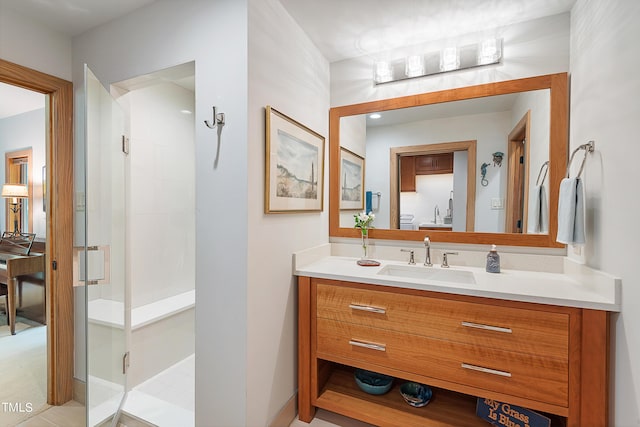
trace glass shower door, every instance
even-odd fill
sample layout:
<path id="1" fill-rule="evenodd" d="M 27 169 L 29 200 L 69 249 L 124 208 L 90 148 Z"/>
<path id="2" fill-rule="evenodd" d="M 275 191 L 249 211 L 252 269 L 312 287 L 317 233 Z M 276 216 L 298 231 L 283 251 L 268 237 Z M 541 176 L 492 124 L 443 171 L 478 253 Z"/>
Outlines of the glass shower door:
<path id="1" fill-rule="evenodd" d="M 84 243 L 79 254 L 81 278 L 84 282 L 86 305 L 86 334 L 87 408 L 88 426 L 104 425 L 109 422 L 114 426 L 126 397 L 126 369 L 128 365 L 128 335 L 130 328 L 130 307 L 126 284 L 126 229 L 125 214 L 126 200 L 125 183 L 126 141 L 124 137 L 125 113 L 90 70 L 85 65 L 85 92 L 86 112 L 84 158 Z"/>

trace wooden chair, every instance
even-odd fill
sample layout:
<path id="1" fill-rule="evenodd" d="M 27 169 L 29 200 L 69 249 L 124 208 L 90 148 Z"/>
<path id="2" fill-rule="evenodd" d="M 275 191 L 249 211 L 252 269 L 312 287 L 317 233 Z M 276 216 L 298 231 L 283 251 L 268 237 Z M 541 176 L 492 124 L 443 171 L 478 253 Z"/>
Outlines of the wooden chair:
<path id="1" fill-rule="evenodd" d="M 0 254 L 21 255 L 29 255 L 35 237 L 35 233 L 17 233 L 4 231 L 0 239 Z M 8 290 L 6 280 L 6 271 L 0 269 L 0 297 L 4 296 L 4 301 L 5 311 L 7 314 L 7 324 L 9 324 Z"/>
<path id="2" fill-rule="evenodd" d="M 0 283 L 0 297 L 4 296 L 4 309 L 7 319 L 7 325 L 9 325 L 8 295 L 8 290 L 6 284 L 4 284 Z"/>

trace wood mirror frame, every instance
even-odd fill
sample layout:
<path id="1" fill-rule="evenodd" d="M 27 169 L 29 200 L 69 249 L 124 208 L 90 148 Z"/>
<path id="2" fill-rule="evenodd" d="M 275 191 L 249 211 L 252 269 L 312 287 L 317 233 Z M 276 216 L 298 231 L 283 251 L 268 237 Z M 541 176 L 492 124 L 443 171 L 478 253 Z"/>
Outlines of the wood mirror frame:
<path id="1" fill-rule="evenodd" d="M 359 230 L 352 228 L 340 227 L 339 195 L 340 191 L 339 163 L 340 155 L 340 118 L 361 114 L 455 101 L 545 89 L 550 89 L 549 178 L 549 234 L 540 234 L 468 232 L 406 230 L 390 229 L 371 229 L 368 236 L 373 239 L 421 241 L 428 235 L 433 242 L 480 244 L 560 248 L 565 244 L 556 243 L 558 198 L 560 183 L 566 172 L 568 143 L 568 73 L 553 74 L 420 94 L 331 108 L 329 118 L 329 237 L 360 237 Z"/>

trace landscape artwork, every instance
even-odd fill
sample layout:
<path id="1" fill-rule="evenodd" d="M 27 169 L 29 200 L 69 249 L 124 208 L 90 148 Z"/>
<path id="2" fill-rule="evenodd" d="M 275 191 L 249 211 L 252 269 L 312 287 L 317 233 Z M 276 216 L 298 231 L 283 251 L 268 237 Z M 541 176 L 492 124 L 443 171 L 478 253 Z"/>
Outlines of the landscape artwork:
<path id="1" fill-rule="evenodd" d="M 318 195 L 317 167 L 318 159 L 318 147 L 307 143 L 279 129 L 278 134 L 279 141 L 277 155 L 277 173 L 278 175 L 276 193 L 277 197 L 283 197 L 307 199 L 317 199 Z"/>
<path id="2" fill-rule="evenodd" d="M 321 211 L 323 207 L 323 199 L 324 145 L 325 141 L 323 137 L 297 122 L 272 108 L 267 105 L 266 110 L 266 166 L 265 189 L 265 213 L 277 213 L 311 211 Z"/>
<path id="3" fill-rule="evenodd" d="M 340 169 L 341 184 L 340 199 L 340 209 L 347 210 L 360 210 L 364 209 L 364 159 L 347 149 L 341 148 Z"/>

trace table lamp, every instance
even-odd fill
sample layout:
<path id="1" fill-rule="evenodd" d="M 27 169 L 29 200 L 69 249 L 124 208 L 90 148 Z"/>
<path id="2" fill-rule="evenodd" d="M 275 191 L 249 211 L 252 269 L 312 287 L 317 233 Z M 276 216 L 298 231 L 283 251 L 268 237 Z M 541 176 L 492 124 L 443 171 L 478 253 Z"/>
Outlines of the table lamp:
<path id="1" fill-rule="evenodd" d="M 20 232 L 18 225 L 18 214 L 21 209 L 21 199 L 29 197 L 28 190 L 26 184 L 4 184 L 2 188 L 2 197 L 10 199 L 10 208 L 14 215 L 14 234 L 19 234 Z"/>

